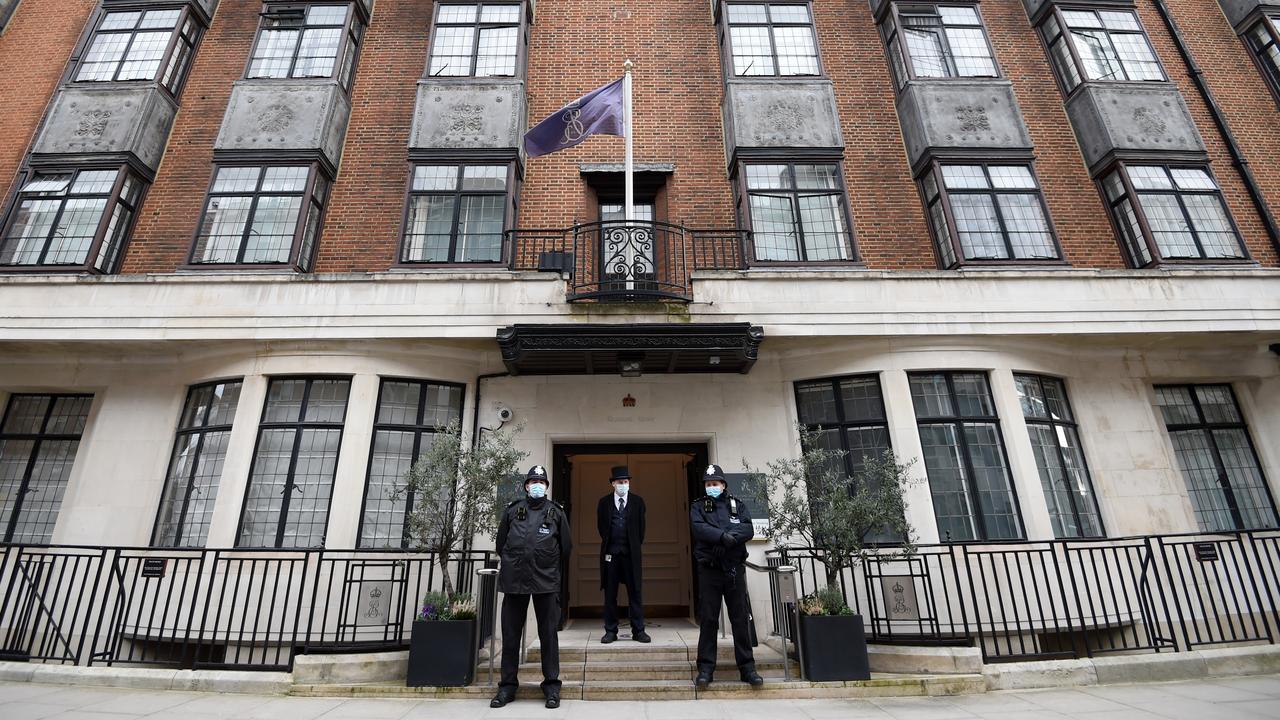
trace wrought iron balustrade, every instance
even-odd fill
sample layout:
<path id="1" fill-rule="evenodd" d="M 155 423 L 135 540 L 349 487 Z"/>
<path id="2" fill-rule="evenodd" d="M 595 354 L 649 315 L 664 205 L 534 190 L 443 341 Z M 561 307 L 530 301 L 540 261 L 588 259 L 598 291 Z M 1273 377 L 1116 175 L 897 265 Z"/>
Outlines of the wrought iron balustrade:
<path id="1" fill-rule="evenodd" d="M 513 270 L 559 270 L 567 275 L 569 283 L 568 300 L 675 301 L 692 302 L 691 277 L 695 270 L 742 269 L 745 265 L 743 249 L 747 233 L 739 230 L 693 229 L 662 222 L 633 221 L 629 222 L 606 221 L 581 224 L 565 229 L 520 229 L 509 231 Z"/>

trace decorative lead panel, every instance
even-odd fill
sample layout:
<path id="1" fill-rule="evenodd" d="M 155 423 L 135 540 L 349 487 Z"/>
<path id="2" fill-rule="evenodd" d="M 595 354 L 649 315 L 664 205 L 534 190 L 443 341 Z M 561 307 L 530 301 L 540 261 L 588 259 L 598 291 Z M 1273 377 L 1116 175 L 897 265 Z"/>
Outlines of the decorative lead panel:
<path id="1" fill-rule="evenodd" d="M 728 81 L 723 107 L 725 116 L 726 146 L 731 162 L 739 151 L 759 148 L 813 148 L 832 149 L 844 147 L 831 81 Z"/>
<path id="2" fill-rule="evenodd" d="M 1170 84 L 1124 83 L 1086 84 L 1067 100 L 1067 110 L 1088 166 L 1095 171 L 1113 159 L 1152 157 L 1153 152 L 1203 157 L 1207 151 L 1180 92 Z"/>
<path id="3" fill-rule="evenodd" d="M 1238 33 L 1244 32 L 1260 12 L 1275 12 L 1280 11 L 1280 0 L 1218 0 L 1226 17 Z"/>
<path id="4" fill-rule="evenodd" d="M 215 145 L 215 150 L 260 151 L 315 151 L 334 167 L 338 165 L 350 113 L 349 101 L 335 80 L 327 79 L 318 81 L 265 79 L 236 81 Z"/>
<path id="5" fill-rule="evenodd" d="M 1014 96 L 1011 84 L 1006 81 L 984 80 L 970 82 L 953 80 L 941 81 L 913 81 L 898 95 L 898 114 L 912 168 L 918 168 L 938 151 L 984 149 L 1031 150 L 1032 142 Z"/>
<path id="6" fill-rule="evenodd" d="M 473 80 L 462 82 L 444 82 L 423 80 L 418 83 L 416 107 L 409 146 L 413 149 L 453 149 L 468 148 L 491 149 L 520 149 L 526 126 L 526 111 L 524 85 L 522 81 L 481 82 Z"/>
<path id="7" fill-rule="evenodd" d="M 100 87 L 69 86 L 58 91 L 46 123 L 33 149 L 33 155 L 105 154 L 131 154 L 153 171 L 157 168 L 165 148 L 176 110 L 173 101 L 155 84 L 133 87 L 115 85 Z"/>

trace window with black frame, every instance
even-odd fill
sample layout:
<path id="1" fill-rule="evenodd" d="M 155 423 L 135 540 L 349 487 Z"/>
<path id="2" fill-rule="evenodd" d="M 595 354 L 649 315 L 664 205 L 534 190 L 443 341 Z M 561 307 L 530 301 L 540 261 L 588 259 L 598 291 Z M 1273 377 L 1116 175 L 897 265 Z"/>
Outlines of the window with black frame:
<path id="1" fill-rule="evenodd" d="M 3 543 L 46 543 L 50 542 L 93 399 L 93 395 L 69 394 L 14 394 L 9 398 L 0 429 L 0 519 Z"/>
<path id="2" fill-rule="evenodd" d="M 481 2 L 477 3 L 436 3 L 436 18 L 429 64 L 427 74 L 432 77 L 513 77 L 519 74 L 518 62 L 520 57 L 522 18 L 522 4 Z"/>
<path id="3" fill-rule="evenodd" d="M 844 452 L 843 465 L 840 470 L 846 478 L 857 478 L 869 458 L 877 458 L 891 449 L 887 417 L 878 375 L 858 375 L 794 383 L 799 423 L 809 431 L 813 432 L 824 449 Z M 896 542 L 902 539 L 883 530 L 866 539 L 873 542 Z"/>
<path id="4" fill-rule="evenodd" d="M 1061 257 L 1048 217 L 1047 209 L 1035 176 L 1028 165 L 985 165 L 935 164 L 924 176 L 922 181 L 927 208 L 944 268 L 971 261 L 1034 261 L 1057 260 Z"/>
<path id="5" fill-rule="evenodd" d="M 364 28 L 363 21 L 352 3 L 330 4 L 320 3 L 298 4 L 284 4 L 268 3 L 265 7 L 245 78 L 337 78 L 344 89 L 349 89 Z"/>
<path id="6" fill-rule="evenodd" d="M 752 3 L 730 2 L 725 4 L 723 10 L 728 27 L 728 37 L 733 76 L 818 76 L 820 71 L 816 39 L 809 3 Z"/>
<path id="7" fill-rule="evenodd" d="M 330 182 L 316 164 L 307 165 L 253 166 L 220 166 L 216 168 L 189 262 L 197 266 L 215 265 L 252 266 L 286 265 L 305 272 L 311 269 Z"/>
<path id="8" fill-rule="evenodd" d="M 1122 163 L 1102 177 L 1102 187 L 1114 222 L 1120 233 L 1127 256 L 1134 267 L 1143 267 L 1164 261 L 1240 261 L 1248 258 L 1238 232 L 1228 212 L 1220 189 L 1206 168 Z"/>
<path id="9" fill-rule="evenodd" d="M 405 227 L 400 260 L 405 264 L 428 263 L 496 263 L 502 261 L 510 166 L 506 164 L 419 164 L 414 167 L 409 190 Z"/>
<path id="10" fill-rule="evenodd" d="M 1065 383 L 1061 379 L 1039 375 L 1015 374 L 1014 378 L 1032 446 L 1055 538 L 1102 537 L 1103 533 L 1096 495 L 1081 445 L 1076 420 L 1066 394 Z"/>
<path id="11" fill-rule="evenodd" d="M 151 544 L 158 547 L 201 547 L 205 544 L 218 493 L 233 422 L 241 391 L 241 382 L 237 380 L 202 384 L 189 389 L 181 415 Z"/>
<path id="12" fill-rule="evenodd" d="M 1201 532 L 1222 532 L 1276 528 L 1278 524 L 1276 507 L 1263 472 L 1246 423 L 1231 386 L 1223 384 L 1156 385 L 1157 404 L 1162 414 Z"/>
<path id="13" fill-rule="evenodd" d="M 147 10 L 114 11 L 103 14 L 80 60 L 73 80 L 78 83 L 97 82 L 155 81 L 176 96 L 182 84 L 202 28 L 190 8 Z"/>
<path id="14" fill-rule="evenodd" d="M 1280 15 L 1265 15 L 1244 34 L 1245 43 L 1257 63 L 1277 101 L 1280 102 Z"/>
<path id="15" fill-rule="evenodd" d="M 350 388 L 350 378 L 288 378 L 270 379 L 241 517 L 237 547 L 314 548 L 324 546 L 331 497 Z"/>
<path id="16" fill-rule="evenodd" d="M 986 374 L 981 372 L 929 372 L 908 374 L 928 479 L 940 536 L 946 542 L 1023 539 L 1023 530 L 997 413 Z"/>
<path id="17" fill-rule="evenodd" d="M 845 189 L 836 164 L 769 163 L 743 165 L 743 171 L 756 261 L 775 262 L 812 262 L 845 261 L 854 259 L 850 232 L 845 213 Z"/>
<path id="18" fill-rule="evenodd" d="M 1166 81 L 1165 75 L 1136 13 L 1131 10 L 1111 9 L 1107 10 L 1067 9 L 1055 6 L 1041 26 L 1050 57 L 1061 82 L 1069 93 L 1085 81 Z"/>
<path id="19" fill-rule="evenodd" d="M 405 492 L 405 475 L 422 454 L 430 448 L 435 439 L 450 423 L 461 419 L 464 387 L 460 385 L 413 380 L 383 379 L 381 383 L 360 526 L 360 548 L 408 548 L 405 520 L 414 507 L 414 495 Z"/>
<path id="20" fill-rule="evenodd" d="M 976 5 L 948 5 L 904 3 L 894 3 L 881 25 L 881 32 L 888 49 L 897 86 L 901 88 L 910 80 L 920 78 L 936 79 L 949 78 L 994 77 L 999 75 L 992 49 Z"/>
<path id="21" fill-rule="evenodd" d="M 144 182 L 125 166 L 105 169 L 34 170 L 19 189 L 0 240 L 0 266 L 12 269 L 59 267 L 102 273 L 115 273 L 144 189 Z"/>

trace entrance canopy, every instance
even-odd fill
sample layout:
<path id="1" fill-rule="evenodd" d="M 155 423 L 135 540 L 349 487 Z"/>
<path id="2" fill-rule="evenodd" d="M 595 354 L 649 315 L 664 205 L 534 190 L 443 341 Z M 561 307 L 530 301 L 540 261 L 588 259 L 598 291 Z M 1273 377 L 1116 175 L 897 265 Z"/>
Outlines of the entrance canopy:
<path id="1" fill-rule="evenodd" d="M 515 325 L 498 329 L 497 338 L 506 367 L 512 375 L 533 375 L 703 373 L 725 372 L 746 374 L 755 364 L 764 329 L 747 323 L 703 324 L 643 324 L 635 325 L 571 324 Z"/>

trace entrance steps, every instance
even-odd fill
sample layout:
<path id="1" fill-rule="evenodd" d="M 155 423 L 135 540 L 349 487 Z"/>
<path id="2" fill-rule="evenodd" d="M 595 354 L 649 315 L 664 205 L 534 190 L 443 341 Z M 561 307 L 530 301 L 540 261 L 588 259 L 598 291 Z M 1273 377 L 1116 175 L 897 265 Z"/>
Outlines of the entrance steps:
<path id="1" fill-rule="evenodd" d="M 559 635 L 561 696 L 565 700 L 664 700 L 776 698 L 851 698 L 941 695 L 985 692 L 986 686 L 981 673 L 954 672 L 938 674 L 874 673 L 869 681 L 812 683 L 800 679 L 799 663 L 790 659 L 790 681 L 784 679 L 784 658 L 778 650 L 763 643 L 754 648 L 756 667 L 766 685 L 756 689 L 740 681 L 729 637 L 718 640 L 715 680 L 705 691 L 695 688 L 698 629 L 691 622 L 666 620 L 647 629 L 654 641 L 648 644 L 635 643 L 625 631 L 617 642 L 606 645 L 599 643 L 601 628 L 572 622 Z M 290 694 L 308 696 L 488 698 L 496 691 L 490 683 L 488 658 L 481 660 L 472 686 L 457 688 L 404 688 L 402 671 L 393 679 L 384 675 L 381 682 L 354 682 L 337 679 L 354 676 L 336 671 L 296 677 Z M 540 700 L 541 650 L 536 641 L 525 651 L 525 662 L 518 667 L 521 681 L 520 699 Z M 501 673 L 495 658 L 494 683 Z"/>

